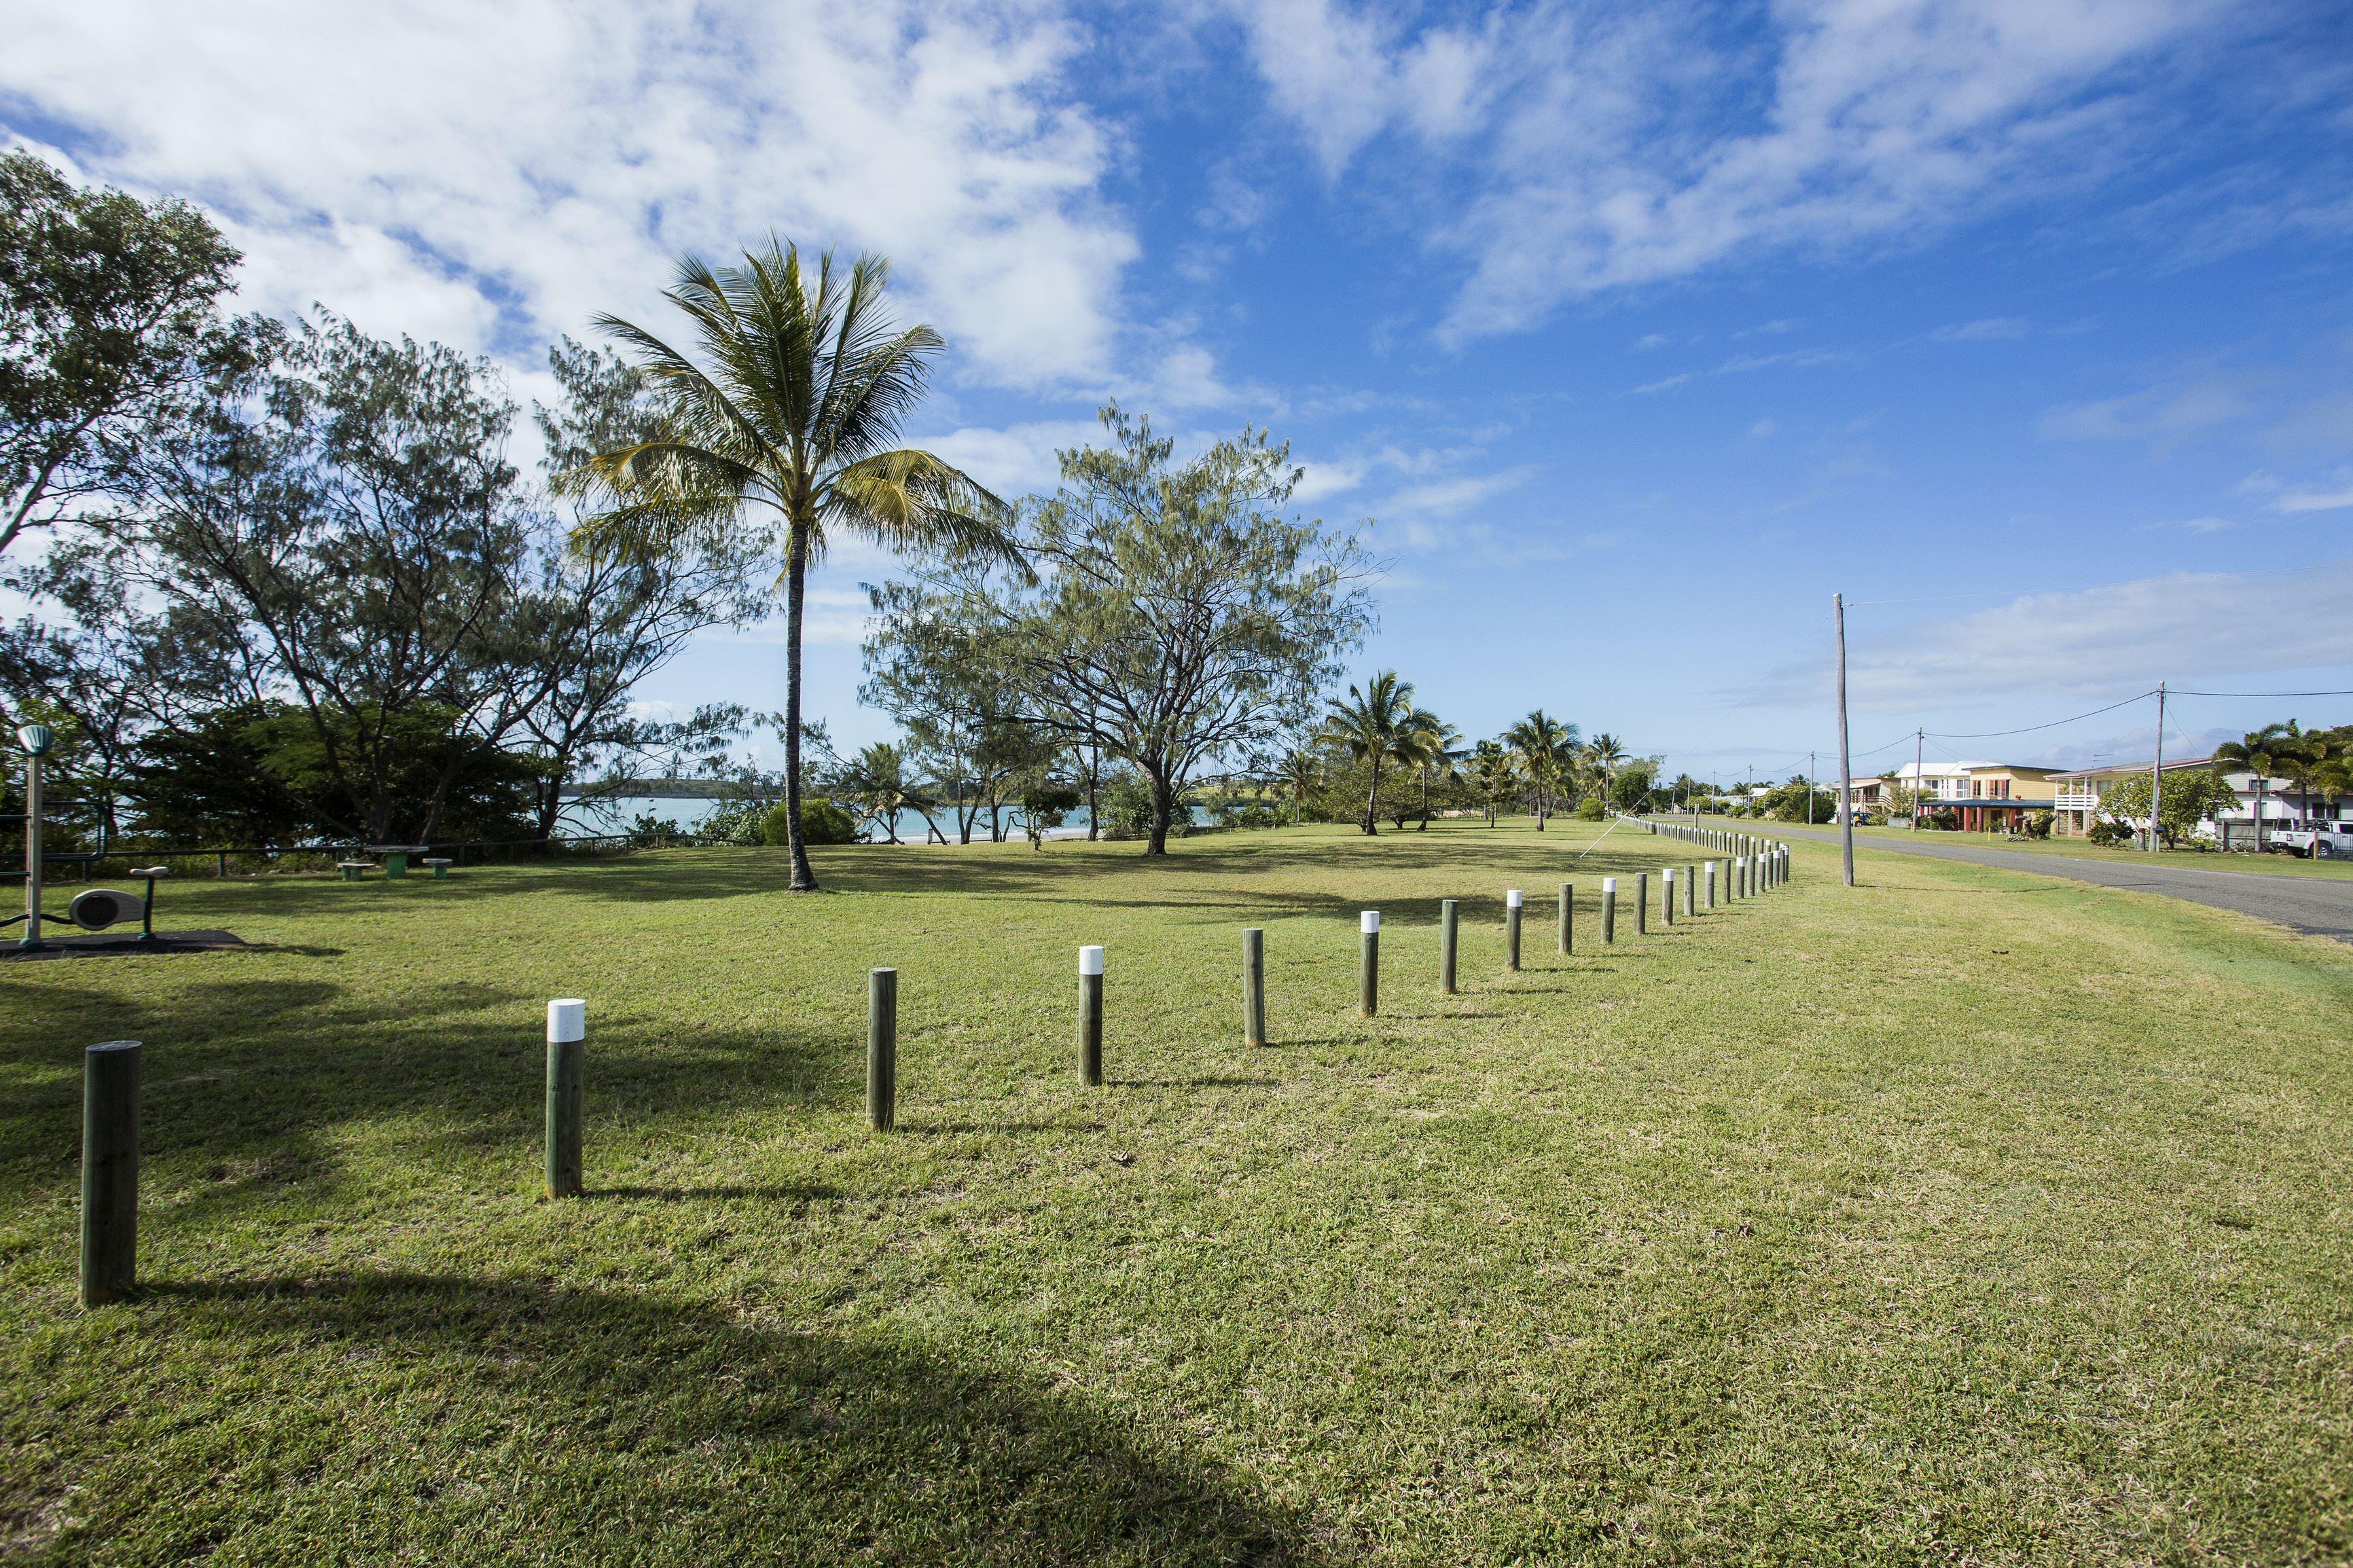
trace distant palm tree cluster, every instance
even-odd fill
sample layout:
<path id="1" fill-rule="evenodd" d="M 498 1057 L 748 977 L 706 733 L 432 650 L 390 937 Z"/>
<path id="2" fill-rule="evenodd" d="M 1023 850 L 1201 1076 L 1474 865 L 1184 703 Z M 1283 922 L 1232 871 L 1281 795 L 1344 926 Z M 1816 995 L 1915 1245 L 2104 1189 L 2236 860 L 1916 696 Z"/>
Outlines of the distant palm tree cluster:
<path id="1" fill-rule="evenodd" d="M 1539 830 L 1564 809 L 1599 818 L 1614 805 L 1630 807 L 1649 804 L 1657 773 L 1656 759 L 1633 759 L 1620 738 L 1604 732 L 1585 739 L 1579 728 L 1537 709 L 1494 738 L 1468 744 L 1456 728 L 1415 701 L 1415 688 L 1392 670 L 1382 670 L 1328 701 L 1324 721 L 1308 742 L 1282 757 L 1271 782 L 1293 817 L 1342 820 L 1341 802 L 1351 802 L 1345 816 L 1370 836 L 1385 816 L 1399 827 L 1414 819 L 1423 830 L 1437 811 L 1477 811 L 1493 826 L 1499 813 L 1515 809 L 1535 818 Z"/>

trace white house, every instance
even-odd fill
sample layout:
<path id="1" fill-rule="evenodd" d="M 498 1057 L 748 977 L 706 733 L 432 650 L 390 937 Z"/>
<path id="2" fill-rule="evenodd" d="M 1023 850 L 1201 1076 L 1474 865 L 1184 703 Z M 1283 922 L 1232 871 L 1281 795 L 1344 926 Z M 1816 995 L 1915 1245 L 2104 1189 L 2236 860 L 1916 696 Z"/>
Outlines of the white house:
<path id="1" fill-rule="evenodd" d="M 2265 835 L 2281 830 L 2353 821 L 2353 796 L 2332 798 L 2316 793 L 2308 796 L 2292 781 L 2275 777 L 2264 779 L 2259 792 L 2255 774 L 2239 770 L 2222 775 L 2237 803 L 2197 828 L 2197 836 L 2232 848 L 2253 846 L 2258 799 Z M 2052 775 L 2058 790 L 2052 803 L 2059 830 L 2074 836 L 2086 833 L 2103 811 L 2100 801 L 2126 780 L 2146 778 L 2151 771 L 2151 761 L 2118 763 Z M 2212 766 L 2211 756 L 2165 762 L 2164 773 L 2203 771 Z M 2147 817 L 2121 818 L 2137 832 L 2147 833 Z"/>

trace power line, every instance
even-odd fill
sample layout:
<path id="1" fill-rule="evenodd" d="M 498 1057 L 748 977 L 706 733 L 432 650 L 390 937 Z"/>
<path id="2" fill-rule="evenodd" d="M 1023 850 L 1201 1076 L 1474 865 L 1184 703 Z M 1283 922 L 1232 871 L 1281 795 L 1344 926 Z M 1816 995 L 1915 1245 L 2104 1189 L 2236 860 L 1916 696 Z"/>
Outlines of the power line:
<path id="1" fill-rule="evenodd" d="M 2246 692 L 2203 691 L 2172 689 L 2170 694 L 2174 696 L 2193 696 L 2217 698 L 2289 698 L 2335 696 L 2353 696 L 2353 689 L 2338 690 Z"/>
<path id="2" fill-rule="evenodd" d="M 2000 731 L 1963 733 L 1956 732 L 1932 732 L 1944 739 L 1983 739 L 2026 733 L 2062 726 L 2108 712 L 2155 695 L 2153 689 L 2088 712 L 2047 723 Z"/>

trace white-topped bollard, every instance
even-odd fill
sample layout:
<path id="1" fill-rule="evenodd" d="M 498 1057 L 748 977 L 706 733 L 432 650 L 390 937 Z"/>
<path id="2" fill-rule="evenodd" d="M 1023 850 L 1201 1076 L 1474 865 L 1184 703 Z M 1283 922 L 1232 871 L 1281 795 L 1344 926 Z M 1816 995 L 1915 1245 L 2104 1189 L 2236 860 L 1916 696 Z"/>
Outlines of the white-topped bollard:
<path id="1" fill-rule="evenodd" d="M 1081 985 L 1081 1009 L 1079 1026 L 1080 1068 L 1082 1083 L 1092 1088 L 1103 1083 L 1103 1035 L 1104 947 L 1091 944 L 1079 949 L 1079 972 Z"/>
<path id="2" fill-rule="evenodd" d="M 1368 910 L 1360 912 L 1360 1016 L 1368 1018 L 1377 1016 L 1378 993 L 1378 953 L 1380 921 L 1380 911 Z"/>
<path id="3" fill-rule="evenodd" d="M 1617 891 L 1617 878 L 1605 876 L 1602 882 L 1600 917 L 1601 937 L 1605 945 L 1614 943 L 1614 920 Z"/>
<path id="4" fill-rule="evenodd" d="M 1679 873 L 1675 867 L 1669 867 L 1662 869 L 1662 924 L 1670 926 L 1675 923 L 1676 912 L 1675 905 Z"/>
<path id="5" fill-rule="evenodd" d="M 1524 905 L 1523 889 L 1512 889 L 1506 892 L 1506 947 L 1507 970 L 1515 973 L 1521 968 L 1521 940 Z"/>
<path id="6" fill-rule="evenodd" d="M 545 1191 L 549 1198 L 577 1196 L 583 1192 L 583 1136 L 582 1126 L 585 1040 L 585 999 L 552 999 L 546 1006 L 546 1121 Z"/>

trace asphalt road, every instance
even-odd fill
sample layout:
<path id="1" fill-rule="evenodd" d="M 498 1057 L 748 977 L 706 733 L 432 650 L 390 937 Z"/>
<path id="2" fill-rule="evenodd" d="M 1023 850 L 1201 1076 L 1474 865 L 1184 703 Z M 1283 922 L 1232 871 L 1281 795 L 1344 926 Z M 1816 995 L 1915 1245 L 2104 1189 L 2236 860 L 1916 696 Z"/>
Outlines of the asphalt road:
<path id="1" fill-rule="evenodd" d="M 1977 847 L 1948 843 L 1896 843 L 1880 838 L 1857 839 L 1858 851 L 1919 855 L 2156 893 L 2251 914 L 2294 929 L 2353 943 L 2353 880 L 2142 864 L 2137 858 L 2078 858 Z M 1775 825 L 1760 829 L 1767 834 L 1838 843 L 1838 834 Z"/>

